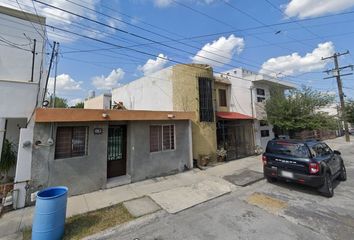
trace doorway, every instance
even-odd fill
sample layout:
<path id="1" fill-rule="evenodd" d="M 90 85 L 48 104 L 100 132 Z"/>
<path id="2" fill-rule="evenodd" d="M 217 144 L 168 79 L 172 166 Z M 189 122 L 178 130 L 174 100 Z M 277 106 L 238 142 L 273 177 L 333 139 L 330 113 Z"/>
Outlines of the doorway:
<path id="1" fill-rule="evenodd" d="M 126 154 L 127 142 L 126 125 L 119 125 L 117 126 L 109 126 L 108 131 L 108 139 L 107 162 L 107 178 L 111 178 L 126 175 L 126 161 L 127 163 Z"/>

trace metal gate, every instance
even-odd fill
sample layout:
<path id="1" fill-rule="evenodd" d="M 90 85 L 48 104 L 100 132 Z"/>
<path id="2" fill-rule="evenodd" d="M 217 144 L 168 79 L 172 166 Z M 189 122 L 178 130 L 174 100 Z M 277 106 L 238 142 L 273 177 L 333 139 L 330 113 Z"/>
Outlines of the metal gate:
<path id="1" fill-rule="evenodd" d="M 253 128 L 253 120 L 230 120 L 226 121 L 222 120 L 218 121 L 217 138 L 218 144 L 218 148 L 224 147 L 227 152 L 226 160 L 232 160 L 250 156 L 255 154 L 255 150 Z"/>

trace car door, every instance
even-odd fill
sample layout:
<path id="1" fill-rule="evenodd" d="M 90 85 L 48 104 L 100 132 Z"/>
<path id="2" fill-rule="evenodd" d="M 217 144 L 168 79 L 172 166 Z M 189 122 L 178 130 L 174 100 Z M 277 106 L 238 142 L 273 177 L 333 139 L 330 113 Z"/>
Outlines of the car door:
<path id="1" fill-rule="evenodd" d="M 335 173 L 335 168 L 333 164 L 332 158 L 331 158 L 330 154 L 327 153 L 329 152 L 326 152 L 324 145 L 320 143 L 317 143 L 312 147 L 316 154 L 316 158 L 315 156 L 316 161 L 321 162 L 325 162 L 325 163 L 332 173 Z"/>
<path id="2" fill-rule="evenodd" d="M 330 156 L 331 160 L 330 158 L 331 163 L 333 166 L 333 171 L 332 173 L 334 174 L 340 171 L 341 167 L 341 162 L 339 156 L 338 156 L 335 154 L 334 153 L 326 143 L 322 143 L 322 144 L 324 147 L 325 152 L 327 152 Z"/>

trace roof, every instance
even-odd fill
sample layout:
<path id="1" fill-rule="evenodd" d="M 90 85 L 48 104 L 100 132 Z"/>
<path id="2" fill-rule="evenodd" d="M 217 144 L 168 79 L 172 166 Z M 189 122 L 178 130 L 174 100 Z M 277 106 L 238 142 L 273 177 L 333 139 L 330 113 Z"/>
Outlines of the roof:
<path id="1" fill-rule="evenodd" d="M 239 120 L 251 120 L 255 119 L 254 117 L 247 115 L 235 112 L 217 112 L 216 114 L 218 118 L 225 119 L 227 119 L 232 120 L 230 119 Z"/>
<path id="2" fill-rule="evenodd" d="M 21 19 L 27 21 L 43 25 L 45 25 L 45 21 L 46 21 L 45 17 L 40 16 L 30 13 L 22 11 L 17 10 L 15 9 L 2 6 L 0 6 L 0 13 L 3 14 Z"/>
<path id="3" fill-rule="evenodd" d="M 227 85 L 231 85 L 231 84 L 230 80 L 216 76 L 214 76 L 215 80 L 215 83 L 218 83 Z"/>
<path id="4" fill-rule="evenodd" d="M 115 110 L 93 109 L 65 108 L 37 108 L 36 113 L 35 122 L 39 123 L 52 122 L 91 122 L 114 121 L 127 121 L 166 120 L 194 120 L 195 116 L 195 112 L 186 112 L 164 111 L 154 111 L 132 110 Z"/>

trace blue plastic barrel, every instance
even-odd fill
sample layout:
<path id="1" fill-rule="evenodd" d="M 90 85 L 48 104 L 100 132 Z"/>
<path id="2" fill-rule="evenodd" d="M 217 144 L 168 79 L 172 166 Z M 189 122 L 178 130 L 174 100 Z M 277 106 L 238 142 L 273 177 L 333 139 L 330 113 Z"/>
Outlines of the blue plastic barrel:
<path id="1" fill-rule="evenodd" d="M 32 227 L 32 240 L 46 240 L 50 239 L 53 240 L 62 239 L 64 232 L 64 227 L 66 215 L 67 197 L 68 188 L 63 186 L 56 187 L 51 187 L 43 190 L 37 193 L 34 219 Z"/>

